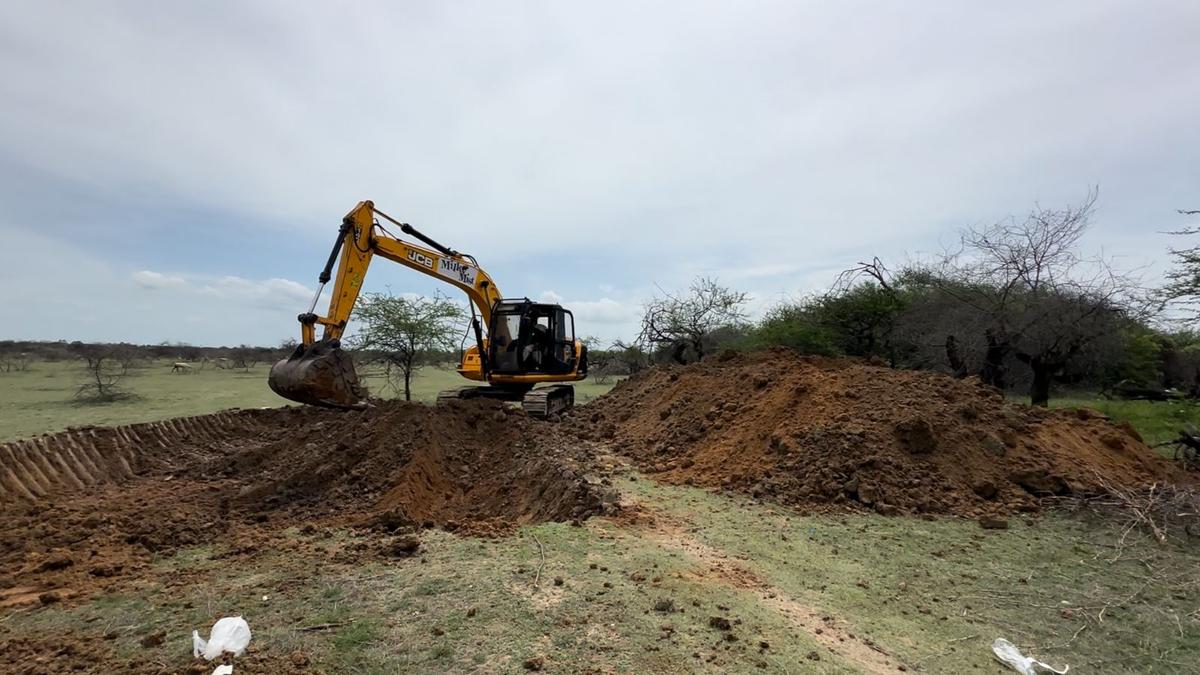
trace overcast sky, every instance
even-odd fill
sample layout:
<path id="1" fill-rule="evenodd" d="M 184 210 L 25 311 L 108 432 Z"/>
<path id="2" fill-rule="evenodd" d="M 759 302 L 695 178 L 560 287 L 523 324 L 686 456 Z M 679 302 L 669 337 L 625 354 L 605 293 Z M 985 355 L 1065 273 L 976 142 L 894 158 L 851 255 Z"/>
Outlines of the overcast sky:
<path id="1" fill-rule="evenodd" d="M 959 227 L 1080 200 L 1092 184 L 1101 190 L 1089 246 L 1157 274 L 1169 238 L 1159 233 L 1184 224 L 1175 209 L 1200 207 L 1200 2 L 798 2 L 354 2 L 68 2 L 7 0 L 0 7 L 0 270 L 9 300 L 1 338 L 275 344 L 298 333 L 294 316 L 305 309 L 341 217 L 362 198 L 480 260 L 507 295 L 559 299 L 576 312 L 578 331 L 610 338 L 633 334 L 642 299 L 705 273 L 754 295 L 756 309 L 828 285 L 837 271 L 874 254 L 892 262 L 940 249 Z M 367 289 L 430 293 L 437 285 L 381 259 L 369 273 Z"/>

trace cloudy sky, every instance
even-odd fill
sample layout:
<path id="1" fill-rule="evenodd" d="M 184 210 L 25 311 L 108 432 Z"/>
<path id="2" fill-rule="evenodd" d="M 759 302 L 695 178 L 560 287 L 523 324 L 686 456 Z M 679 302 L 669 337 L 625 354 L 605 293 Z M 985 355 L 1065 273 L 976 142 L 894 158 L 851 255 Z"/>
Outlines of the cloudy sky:
<path id="1" fill-rule="evenodd" d="M 274 344 L 294 334 L 342 215 L 363 199 L 478 258 L 507 294 L 560 299 L 575 311 L 580 332 L 609 338 L 632 334 L 642 299 L 705 273 L 753 294 L 756 308 L 827 285 L 837 271 L 873 254 L 894 261 L 938 250 L 958 227 L 1079 200 L 1096 184 L 1101 197 L 1089 245 L 1158 274 L 1170 230 L 1182 224 L 1176 208 L 1200 208 L 1200 2 L 851 2 L 354 2 L 72 2 L 7 0 L 0 7 L 0 270 L 9 312 L 0 339 L 62 339 Z M 369 274 L 368 289 L 428 293 L 438 286 L 381 260 Z"/>

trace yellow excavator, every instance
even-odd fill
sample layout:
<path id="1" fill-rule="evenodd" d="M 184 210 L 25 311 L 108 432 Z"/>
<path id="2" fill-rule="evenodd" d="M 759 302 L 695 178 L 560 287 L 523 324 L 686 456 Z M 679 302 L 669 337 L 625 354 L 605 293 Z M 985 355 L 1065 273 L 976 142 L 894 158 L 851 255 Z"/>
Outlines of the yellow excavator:
<path id="1" fill-rule="evenodd" d="M 575 339 L 573 314 L 559 305 L 504 298 L 496 284 L 471 256 L 442 245 L 411 227 L 376 209 L 371 201 L 362 201 L 345 216 L 328 259 L 318 278 L 319 286 L 308 311 L 298 316 L 301 327 L 301 342 L 290 356 L 273 365 L 269 375 L 269 386 L 282 397 L 306 404 L 344 408 L 364 407 L 368 393 L 359 380 L 351 358 L 339 344 L 370 264 L 375 255 L 415 270 L 463 290 L 469 299 L 474 344 L 463 350 L 457 372 L 465 378 L 487 384 L 440 392 L 439 400 L 482 397 L 521 402 L 522 408 L 532 416 L 545 418 L 568 410 L 574 404 L 574 387 L 565 383 L 583 380 L 587 374 L 587 351 L 581 341 Z M 328 311 L 323 317 L 314 313 L 321 294 L 331 278 L 334 283 Z M 379 219 L 386 221 L 425 245 L 421 246 L 403 240 L 389 232 Z M 321 340 L 316 339 L 316 326 L 323 326 Z"/>

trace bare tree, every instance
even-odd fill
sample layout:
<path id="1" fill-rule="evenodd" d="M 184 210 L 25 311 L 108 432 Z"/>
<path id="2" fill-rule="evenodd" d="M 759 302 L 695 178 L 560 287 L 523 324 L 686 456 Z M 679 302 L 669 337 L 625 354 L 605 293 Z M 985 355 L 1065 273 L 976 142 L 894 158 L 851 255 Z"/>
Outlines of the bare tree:
<path id="1" fill-rule="evenodd" d="M 462 307 L 440 294 L 430 297 L 411 297 L 397 296 L 386 293 L 373 293 L 364 295 L 355 311 L 355 317 L 362 325 L 353 342 L 359 348 L 377 352 L 384 363 L 386 377 L 397 391 L 402 384 L 405 400 L 411 400 L 411 379 L 422 364 L 420 355 L 453 349 L 457 338 L 462 331 L 465 313 Z"/>
<path id="2" fill-rule="evenodd" d="M 672 359 L 678 363 L 687 363 L 690 357 L 699 360 L 705 356 L 705 338 L 718 329 L 739 326 L 745 323 L 747 316 L 743 308 L 748 300 L 748 294 L 722 286 L 714 278 L 700 277 L 695 280 L 685 294 L 664 293 L 662 297 L 656 297 L 645 305 L 639 342 L 668 351 Z"/>
<path id="3" fill-rule="evenodd" d="M 982 380 L 1002 388 L 1006 385 L 1005 358 L 1010 355 L 1030 369 L 1032 404 L 1047 405 L 1052 380 L 1090 344 L 1108 335 L 1130 316 L 1147 311 L 1150 305 L 1138 297 L 1136 280 L 1117 272 L 1106 258 L 1081 256 L 1077 249 L 1093 212 L 1097 194 L 1093 189 L 1080 205 L 1056 209 L 1037 207 L 1022 221 L 1013 219 L 985 227 L 963 229 L 959 249 L 947 255 L 938 268 L 929 270 L 928 281 L 943 298 L 953 300 L 961 326 L 981 333 L 983 360 L 979 373 Z M 952 332 L 944 338 L 948 358 L 958 350 L 963 340 Z"/>
<path id="4" fill-rule="evenodd" d="M 31 362 L 31 356 L 26 352 L 10 352 L 6 351 L 0 354 L 0 372 L 6 373 L 13 372 L 20 372 L 28 370 Z"/>
<path id="5" fill-rule="evenodd" d="M 80 384 L 75 395 L 76 399 L 86 402 L 101 403 L 131 398 L 133 394 L 127 388 L 125 382 L 131 375 L 136 362 L 136 354 L 121 345 L 86 344 L 74 348 L 77 354 L 84 364 Z"/>
<path id="6" fill-rule="evenodd" d="M 1167 273 L 1167 284 L 1162 290 L 1164 303 L 1183 310 L 1186 321 L 1193 322 L 1200 318 L 1200 246 L 1191 246 L 1184 248 L 1170 248 L 1169 251 L 1174 261 L 1174 268 Z M 1190 237 L 1200 234 L 1200 227 L 1189 227 L 1167 233 L 1175 236 Z M 1186 216 L 1200 215 L 1200 210 L 1186 210 L 1180 209 L 1179 214 Z"/>

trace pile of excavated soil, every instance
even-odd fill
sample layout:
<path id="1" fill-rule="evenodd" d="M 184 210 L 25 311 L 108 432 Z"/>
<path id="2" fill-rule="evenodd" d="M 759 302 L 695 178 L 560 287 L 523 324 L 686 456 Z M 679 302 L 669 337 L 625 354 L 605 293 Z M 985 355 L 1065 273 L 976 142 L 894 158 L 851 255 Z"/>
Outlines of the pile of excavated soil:
<path id="1" fill-rule="evenodd" d="M 145 425 L 73 431 L 0 447 L 0 530 L 0 606 L 62 600 L 100 588 L 114 588 L 146 571 L 156 554 L 191 545 L 212 544 L 236 554 L 295 544 L 281 534 L 292 525 L 310 533 L 320 528 L 347 526 L 374 533 L 364 554 L 398 558 L 412 553 L 420 543 L 410 535 L 421 527 L 438 527 L 475 534 L 501 534 L 524 523 L 581 520 L 604 510 L 613 499 L 580 443 L 497 402 L 469 401 L 435 407 L 391 401 L 363 411 L 341 412 L 307 407 L 227 413 Z"/>
<path id="2" fill-rule="evenodd" d="M 956 514 L 974 517 L 1036 509 L 1042 497 L 1102 493 L 1107 485 L 1130 488 L 1190 480 L 1186 474 L 1143 444 L 1132 427 L 1115 425 L 1096 412 L 1037 409 L 1007 402 L 999 391 L 971 379 L 959 380 L 938 374 L 876 367 L 857 360 L 802 357 L 789 350 L 778 349 L 748 354 L 727 353 L 687 367 L 662 367 L 645 371 L 619 384 L 612 392 L 574 414 L 570 425 L 579 437 L 607 440 L 657 478 L 669 482 L 735 489 L 790 504 L 870 508 L 884 514 L 913 513 Z"/>
<path id="3" fill-rule="evenodd" d="M 480 400 L 435 406 L 393 403 L 354 412 L 331 412 L 293 409 L 296 425 L 281 438 L 214 459 L 202 468 L 203 474 L 254 477 L 232 501 L 234 509 L 268 510 L 279 507 L 325 515 L 350 515 L 395 529 L 404 526 L 437 526 L 449 529 L 500 529 L 532 522 L 578 520 L 600 512 L 602 496 L 597 480 L 585 474 L 590 470 L 589 455 L 549 426 L 535 423 L 521 412 L 497 402 Z"/>

